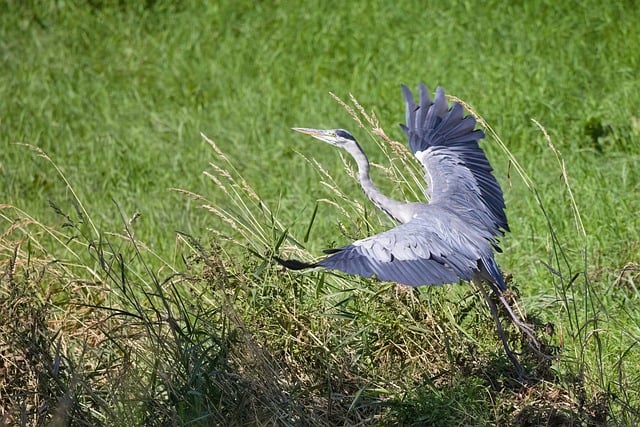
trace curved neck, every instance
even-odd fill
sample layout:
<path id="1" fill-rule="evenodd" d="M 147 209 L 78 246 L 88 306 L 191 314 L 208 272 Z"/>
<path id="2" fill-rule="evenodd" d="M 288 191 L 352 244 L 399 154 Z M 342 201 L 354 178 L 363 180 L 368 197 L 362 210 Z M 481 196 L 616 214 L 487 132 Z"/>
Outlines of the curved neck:
<path id="1" fill-rule="evenodd" d="M 370 177 L 370 165 L 367 156 L 357 142 L 342 147 L 355 159 L 358 169 L 358 181 L 366 196 L 379 208 L 392 218 L 398 222 L 403 223 L 410 221 L 413 217 L 413 213 L 408 208 L 408 204 L 390 198 L 386 196 L 375 186 Z"/>

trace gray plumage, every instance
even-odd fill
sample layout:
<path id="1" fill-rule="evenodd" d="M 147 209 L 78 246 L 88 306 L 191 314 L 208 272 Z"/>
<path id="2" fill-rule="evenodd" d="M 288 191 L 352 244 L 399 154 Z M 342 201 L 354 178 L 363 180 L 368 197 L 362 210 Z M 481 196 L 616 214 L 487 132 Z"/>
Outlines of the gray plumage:
<path id="1" fill-rule="evenodd" d="M 329 256 L 315 263 L 276 259 L 286 267 L 296 269 L 318 267 L 413 286 L 455 283 L 461 280 L 472 281 L 480 286 L 483 281 L 487 282 L 508 310 L 517 325 L 535 341 L 533 331 L 516 316 L 502 295 L 506 287 L 502 274 L 494 259 L 494 250 L 499 250 L 498 239 L 509 230 L 502 190 L 492 173 L 492 169 L 478 141 L 484 137 L 482 130 L 476 130 L 476 120 L 471 116 L 464 116 L 464 109 L 458 102 L 449 107 L 442 88 L 438 87 L 433 102 L 425 86 L 420 83 L 418 104 L 407 86 L 402 86 L 406 107 L 406 125 L 401 125 L 408 138 L 410 148 L 424 168 L 429 203 L 407 203 L 390 199 L 379 191 L 369 177 L 369 162 L 362 148 L 350 133 L 342 129 L 326 130 L 299 128 L 294 129 L 345 150 L 355 159 L 358 169 L 358 180 L 364 192 L 373 203 L 400 224 L 389 230 L 354 242 L 343 247 L 326 251 Z M 506 351 L 521 376 L 522 369 L 507 343 L 493 302 L 488 300 Z"/>
<path id="2" fill-rule="evenodd" d="M 368 159 L 354 137 L 345 130 L 294 129 L 344 149 L 355 159 L 358 167 L 358 177 L 361 187 L 374 204 L 401 224 L 390 230 L 333 250 L 332 255 L 312 265 L 367 277 L 375 276 L 381 280 L 393 281 L 411 286 L 438 285 L 472 279 L 477 276 L 496 284 L 500 290 L 507 289 L 493 255 L 493 249 L 498 247 L 498 238 L 508 228 L 502 192 L 495 178 L 491 173 L 492 169 L 478 142 L 485 134 L 480 130 L 475 130 L 476 120 L 470 116 L 463 117 L 463 108 L 456 103 L 449 109 L 443 90 L 438 88 L 433 103 L 424 85 L 420 85 L 420 104 L 416 105 L 412 94 L 406 86 L 402 87 L 406 104 L 406 125 L 401 125 L 408 137 L 410 148 L 424 167 L 427 184 L 426 192 L 430 199 L 430 203 L 405 203 L 388 198 L 377 189 L 370 179 Z"/>

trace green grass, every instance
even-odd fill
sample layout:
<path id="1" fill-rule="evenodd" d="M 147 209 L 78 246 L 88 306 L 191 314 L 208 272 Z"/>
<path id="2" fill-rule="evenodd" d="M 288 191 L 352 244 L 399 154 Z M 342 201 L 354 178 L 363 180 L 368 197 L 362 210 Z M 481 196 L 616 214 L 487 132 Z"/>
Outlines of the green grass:
<path id="1" fill-rule="evenodd" d="M 132 5 L 120 2 L 0 2 L 0 174 L 0 219 L 0 418 L 7 423 L 75 422 L 94 425 L 175 424 L 476 424 L 636 424 L 640 416 L 638 277 L 640 253 L 639 177 L 640 100 L 639 12 L 632 2 L 532 3 L 383 3 L 297 2 L 175 4 L 159 0 Z M 514 382 L 482 301 L 466 285 L 406 291 L 392 285 L 319 273 L 290 274 L 265 261 L 273 250 L 305 257 L 391 225 L 368 203 L 333 149 L 289 131 L 292 126 L 351 128 L 373 161 L 387 167 L 390 161 L 367 126 L 361 129 L 328 92 L 348 100 L 350 92 L 377 117 L 391 140 L 405 141 L 396 124 L 404 120 L 399 84 L 415 87 L 420 80 L 465 100 L 493 128 L 531 180 L 530 188 L 493 137 L 482 143 L 504 189 L 511 229 L 498 260 L 520 294 L 519 304 L 542 323 L 555 323 L 555 335 L 543 337 L 550 349 L 559 348 L 560 359 L 548 364 L 523 351 L 531 383 L 525 391 Z M 415 199 L 404 180 L 377 168 L 373 179 L 391 195 Z M 347 199 L 319 182 L 330 180 L 313 164 L 317 160 Z M 558 158 L 533 118 L 539 122 L 562 157 Z M 228 221 L 251 225 L 241 234 Z M 227 161 L 206 142 L 212 139 Z M 339 201 L 343 210 L 319 200 Z"/>

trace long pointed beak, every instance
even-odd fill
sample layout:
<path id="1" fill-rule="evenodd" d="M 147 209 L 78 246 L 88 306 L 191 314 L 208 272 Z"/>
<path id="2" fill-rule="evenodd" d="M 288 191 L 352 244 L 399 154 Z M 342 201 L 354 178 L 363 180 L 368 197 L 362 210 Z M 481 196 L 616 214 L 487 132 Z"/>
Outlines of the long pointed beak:
<path id="1" fill-rule="evenodd" d="M 291 129 L 304 134 L 309 135 L 317 139 L 330 144 L 335 145 L 335 141 L 332 140 L 334 136 L 330 130 L 326 130 L 306 128 L 293 128 Z"/>
<path id="2" fill-rule="evenodd" d="M 325 131 L 317 129 L 305 128 L 292 128 L 292 130 L 305 134 L 317 137 L 321 135 L 325 134 Z"/>

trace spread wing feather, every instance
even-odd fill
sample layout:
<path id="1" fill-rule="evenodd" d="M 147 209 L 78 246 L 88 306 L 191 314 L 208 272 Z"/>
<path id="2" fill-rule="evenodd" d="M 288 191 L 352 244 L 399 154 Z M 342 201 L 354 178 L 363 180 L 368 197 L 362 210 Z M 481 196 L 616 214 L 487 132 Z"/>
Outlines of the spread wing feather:
<path id="1" fill-rule="evenodd" d="M 336 270 L 365 277 L 375 276 L 381 280 L 393 281 L 410 286 L 435 285 L 458 282 L 460 279 L 469 280 L 479 273 L 479 260 L 489 259 L 493 261 L 491 249 L 485 236 L 473 233 L 462 234 L 458 232 L 457 218 L 450 218 L 439 220 L 435 209 L 428 209 L 411 221 L 379 234 L 360 240 L 341 248 L 332 251 L 332 255 L 314 264 L 332 270 Z M 505 288 L 499 270 L 496 271 L 497 283 L 501 288 Z M 492 268 L 487 268 L 493 276 Z"/>
<path id="2" fill-rule="evenodd" d="M 497 180 L 491 173 L 492 169 L 484 153 L 477 142 L 485 136 L 481 130 L 475 130 L 476 122 L 472 116 L 464 116 L 464 108 L 456 102 L 449 109 L 443 88 L 438 88 L 433 102 L 429 97 L 428 91 L 422 83 L 419 88 L 420 98 L 418 107 L 410 90 L 404 85 L 402 89 L 406 104 L 406 125 L 401 125 L 409 139 L 409 146 L 424 166 L 428 186 L 427 191 L 432 203 L 446 205 L 456 209 L 470 207 L 477 211 L 474 225 L 485 227 L 495 238 L 509 230 L 506 216 L 503 195 Z"/>

